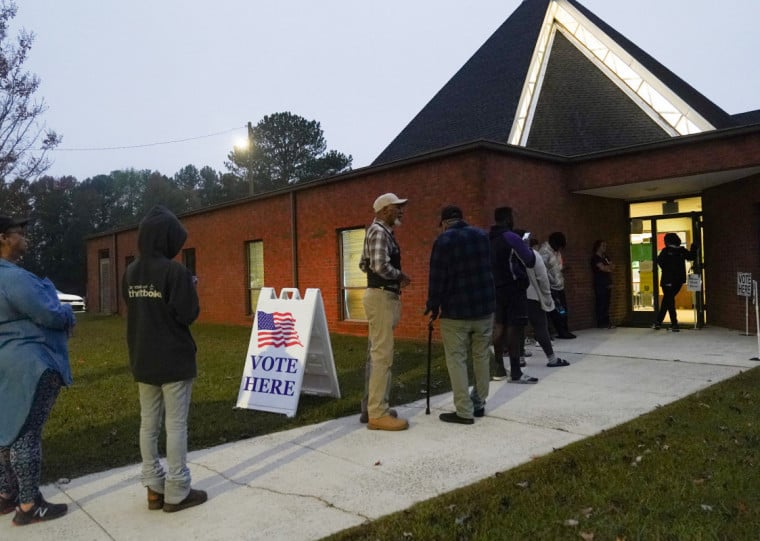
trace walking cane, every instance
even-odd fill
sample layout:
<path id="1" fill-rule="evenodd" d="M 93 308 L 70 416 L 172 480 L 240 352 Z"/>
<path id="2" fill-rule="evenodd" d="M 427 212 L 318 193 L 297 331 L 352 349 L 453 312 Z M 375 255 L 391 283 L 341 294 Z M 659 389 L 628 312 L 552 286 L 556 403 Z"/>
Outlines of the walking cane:
<path id="1" fill-rule="evenodd" d="M 426 391 L 426 414 L 429 415 L 430 413 L 430 391 L 431 369 L 432 342 L 433 324 L 433 319 L 431 318 L 429 322 L 428 329 L 428 338 L 427 361 L 427 368 Z"/>

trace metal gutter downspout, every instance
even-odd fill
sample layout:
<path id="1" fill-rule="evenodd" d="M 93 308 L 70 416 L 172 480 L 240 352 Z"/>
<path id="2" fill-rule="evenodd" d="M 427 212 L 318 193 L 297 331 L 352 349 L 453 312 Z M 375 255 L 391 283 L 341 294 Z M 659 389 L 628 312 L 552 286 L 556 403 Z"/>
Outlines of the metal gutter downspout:
<path id="1" fill-rule="evenodd" d="M 298 247 L 297 224 L 297 212 L 296 191 L 290 191 L 290 216 L 292 259 L 292 275 L 293 287 L 297 289 L 299 288 L 298 270 Z"/>

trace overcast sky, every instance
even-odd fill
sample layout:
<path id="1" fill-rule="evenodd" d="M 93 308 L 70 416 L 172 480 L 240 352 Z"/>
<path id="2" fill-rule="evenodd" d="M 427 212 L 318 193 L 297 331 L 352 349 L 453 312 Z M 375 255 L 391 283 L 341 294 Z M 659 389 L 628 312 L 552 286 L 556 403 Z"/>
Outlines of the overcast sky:
<path id="1" fill-rule="evenodd" d="M 367 166 L 518 6 L 522 0 L 118 0 L 17 0 L 19 10 L 13 25 L 34 32 L 37 37 L 26 66 L 43 80 L 38 94 L 50 107 L 44 117 L 46 125 L 64 136 L 48 174 L 84 178 L 125 168 L 150 169 L 171 176 L 188 164 L 224 171 L 224 160 L 236 141 L 245 136 L 245 123 L 256 123 L 265 115 L 285 110 L 321 123 L 328 147 L 353 156 L 353 168 Z M 756 21 L 760 11 L 759 0 L 581 0 L 582 4 L 729 113 L 760 109 L 760 71 L 756 68 L 760 39 Z M 79 150 L 136 146 L 153 145 L 119 150 Z M 192 138 L 199 139 L 169 144 L 156 144 Z"/>

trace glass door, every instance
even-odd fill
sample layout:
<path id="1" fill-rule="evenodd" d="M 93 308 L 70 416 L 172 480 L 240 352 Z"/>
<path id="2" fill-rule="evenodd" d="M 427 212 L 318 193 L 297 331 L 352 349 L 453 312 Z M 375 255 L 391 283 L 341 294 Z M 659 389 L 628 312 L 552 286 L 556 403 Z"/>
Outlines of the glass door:
<path id="1" fill-rule="evenodd" d="M 685 284 L 676 296 L 676 307 L 679 323 L 682 327 L 691 326 L 702 328 L 706 321 L 706 312 L 702 250 L 701 198 L 689 198 L 687 199 L 630 204 L 630 274 L 631 308 L 629 318 L 632 325 L 648 326 L 653 323 L 659 310 L 662 297 L 662 292 L 659 283 L 659 269 L 656 262 L 658 253 L 665 247 L 664 238 L 667 233 L 676 233 L 680 239 L 682 246 L 688 249 L 693 245 L 698 248 L 695 261 L 684 263 L 687 276 L 692 273 L 699 274 L 702 279 L 701 286 L 697 291 L 693 291 Z"/>

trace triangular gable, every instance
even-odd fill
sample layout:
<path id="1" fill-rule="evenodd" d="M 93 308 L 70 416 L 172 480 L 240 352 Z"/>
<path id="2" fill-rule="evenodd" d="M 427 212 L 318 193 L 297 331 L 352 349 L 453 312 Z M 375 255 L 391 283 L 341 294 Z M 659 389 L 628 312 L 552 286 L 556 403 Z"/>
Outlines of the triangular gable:
<path id="1" fill-rule="evenodd" d="M 560 32 L 555 32 L 548 61 L 542 76 L 539 96 L 531 114 L 529 135 L 524 146 L 540 151 L 563 156 L 579 155 L 668 139 L 671 135 L 663 126 L 611 80 L 573 44 Z"/>
<path id="2" fill-rule="evenodd" d="M 618 42 L 604 31 L 590 18 L 586 16 L 587 10 L 582 11 L 577 3 L 566 0 L 552 0 L 549 4 L 532 59 L 509 138 L 509 144 L 527 146 L 533 117 L 556 35 L 560 33 L 582 53 L 670 136 L 688 135 L 716 128 L 664 82 L 651 72 Z"/>
<path id="3" fill-rule="evenodd" d="M 635 106 L 619 108 L 621 114 L 627 111 L 635 117 L 635 122 L 647 128 L 627 138 L 596 137 L 597 151 L 732 126 L 737 122 L 714 104 L 584 7 L 575 0 L 524 0 L 513 13 L 430 101 L 374 161 L 373 165 L 407 158 L 436 150 L 481 140 L 500 142 L 531 148 L 531 131 L 542 93 L 542 86 L 558 34 L 587 58 L 590 63 Z"/>

